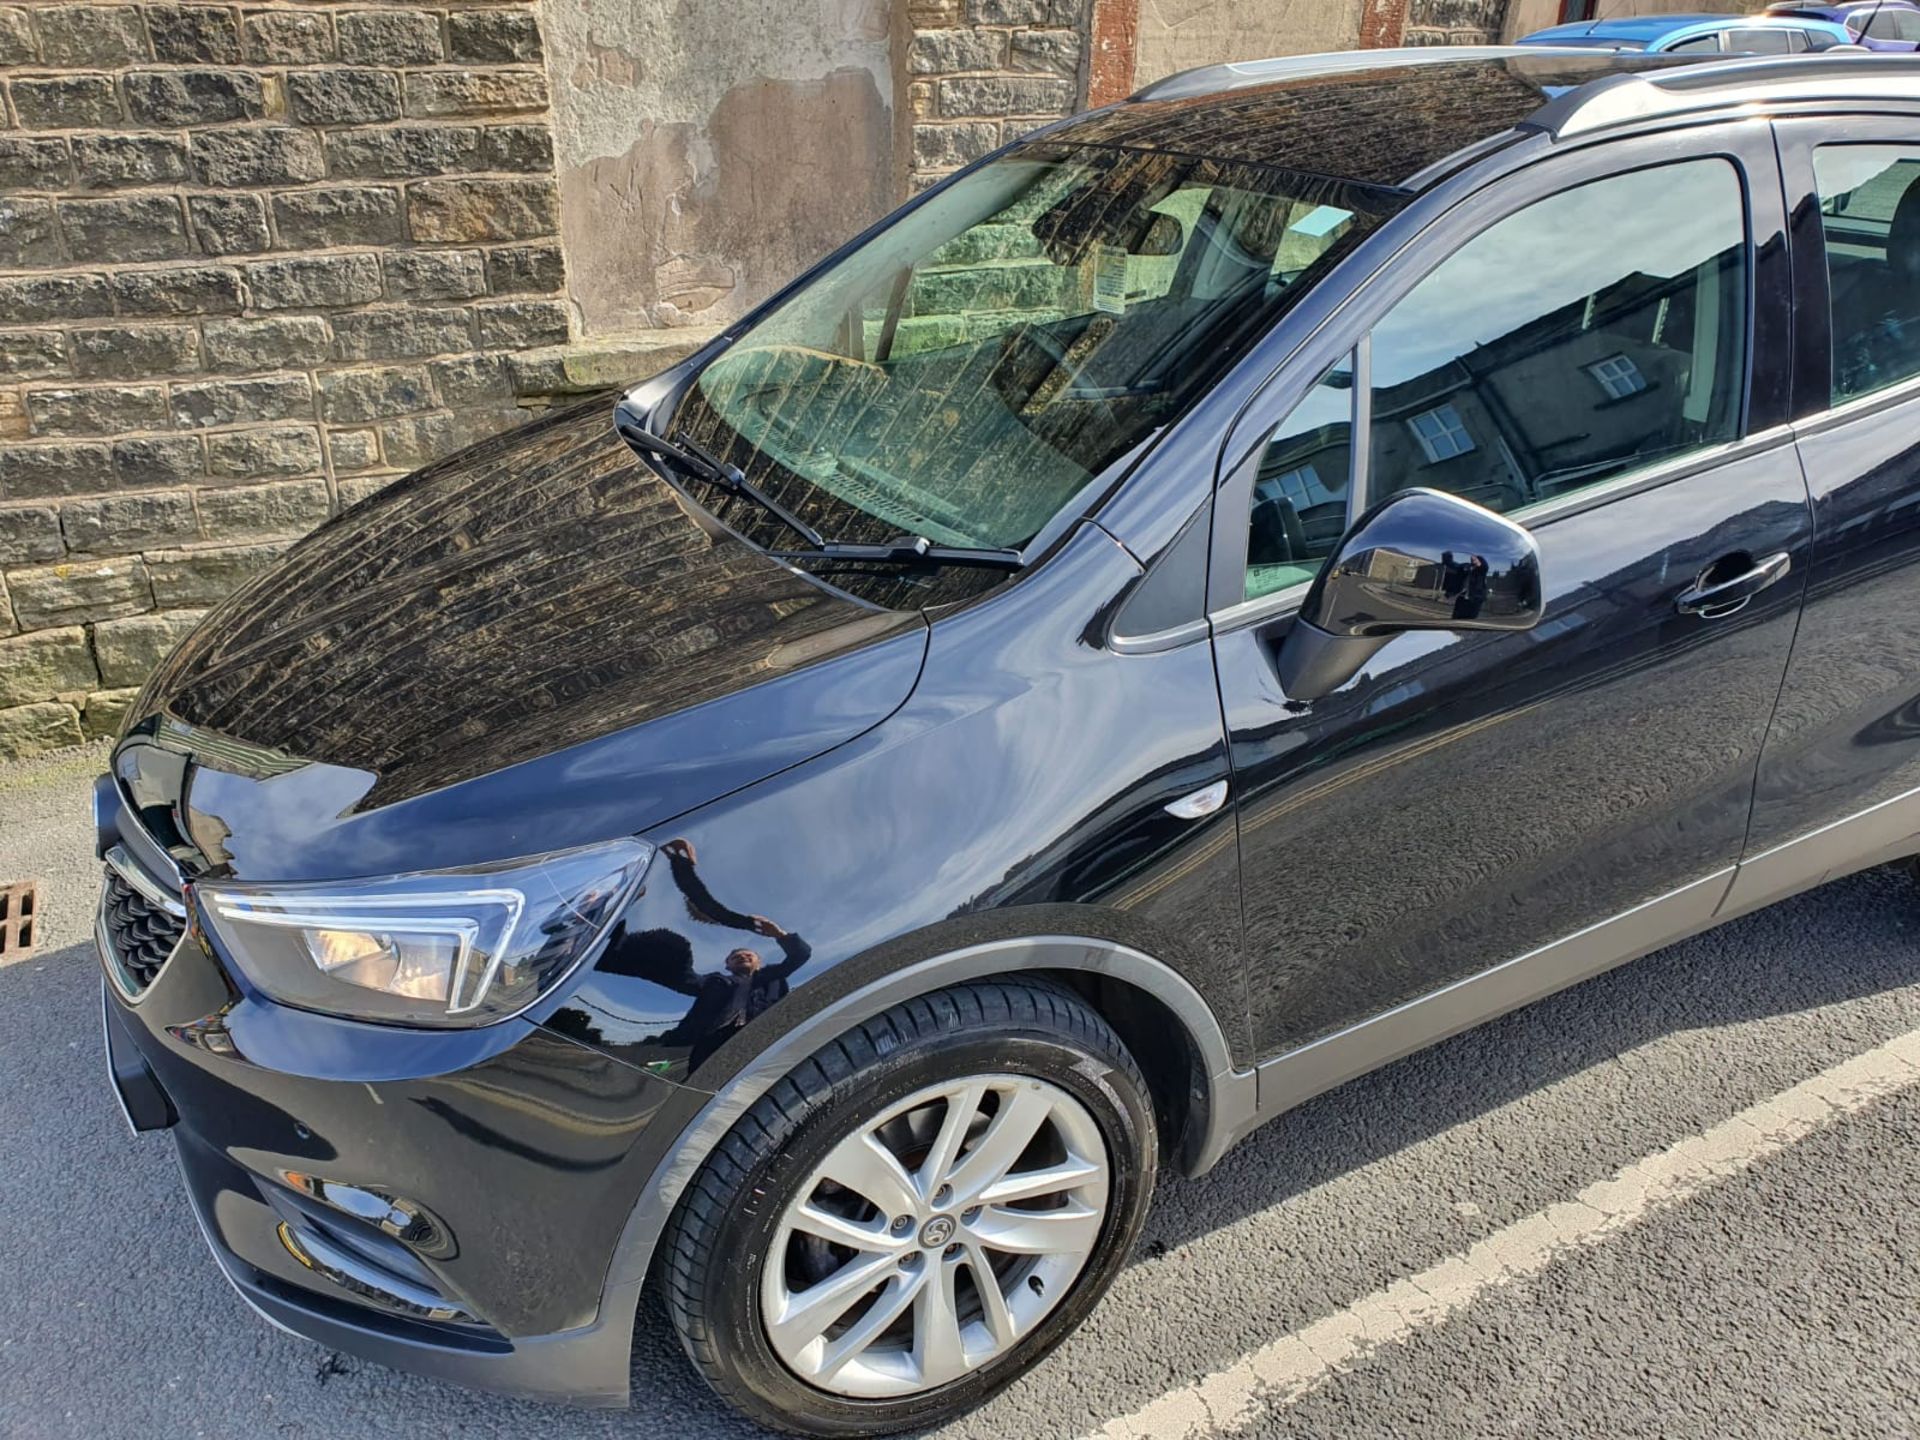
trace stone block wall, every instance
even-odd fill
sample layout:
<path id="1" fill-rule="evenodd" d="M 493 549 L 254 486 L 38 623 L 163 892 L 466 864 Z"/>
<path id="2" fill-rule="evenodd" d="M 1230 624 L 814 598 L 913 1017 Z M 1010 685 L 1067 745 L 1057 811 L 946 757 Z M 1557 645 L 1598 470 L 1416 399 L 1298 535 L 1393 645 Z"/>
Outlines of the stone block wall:
<path id="1" fill-rule="evenodd" d="M 0 0 L 0 668 L 0 759 L 110 732 L 146 672 L 198 614 L 299 535 L 400 473 L 516 420 L 510 357 L 568 339 L 541 31 L 532 4 L 487 0 L 410 3 L 100 3 Z"/>
<path id="2" fill-rule="evenodd" d="M 915 193 L 1021 134 L 1082 108 L 1087 91 L 1086 61 L 1093 0 L 908 0 L 907 80 L 910 121 L 909 190 Z"/>
<path id="3" fill-rule="evenodd" d="M 1029 130 L 1183 66 L 1314 48 L 1488 40 L 1549 0 L 847 0 L 764 5 L 714 0 L 0 0 L 0 760 L 111 732 L 148 670 L 199 615 L 315 525 L 404 472 L 520 419 L 524 406 L 653 374 L 891 205 Z M 908 348 L 1050 312 L 1061 279 L 1014 226 L 929 269 L 897 341 Z M 1619 0 L 1637 9 L 1669 8 L 1686 0 Z"/>

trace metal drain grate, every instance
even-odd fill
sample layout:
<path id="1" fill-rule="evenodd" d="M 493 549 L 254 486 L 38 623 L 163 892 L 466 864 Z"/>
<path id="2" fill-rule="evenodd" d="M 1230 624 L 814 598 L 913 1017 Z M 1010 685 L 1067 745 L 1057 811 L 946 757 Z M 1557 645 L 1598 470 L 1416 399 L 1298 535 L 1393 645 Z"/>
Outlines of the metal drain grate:
<path id="1" fill-rule="evenodd" d="M 28 881 L 0 889 L 0 960 L 19 960 L 33 954 L 37 939 L 39 912 L 39 900 L 37 882 Z"/>

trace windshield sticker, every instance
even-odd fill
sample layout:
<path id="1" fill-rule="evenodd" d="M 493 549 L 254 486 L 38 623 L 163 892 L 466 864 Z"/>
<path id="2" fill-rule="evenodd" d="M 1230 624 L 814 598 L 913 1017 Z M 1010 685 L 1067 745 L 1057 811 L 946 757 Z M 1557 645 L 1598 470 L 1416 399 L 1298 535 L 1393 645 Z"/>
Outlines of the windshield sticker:
<path id="1" fill-rule="evenodd" d="M 1100 244 L 1096 252 L 1092 302 L 1096 310 L 1118 315 L 1125 313 L 1127 288 L 1127 251 L 1119 246 Z"/>
<path id="2" fill-rule="evenodd" d="M 1320 205 L 1289 227 L 1292 232 L 1312 238 L 1324 238 L 1336 229 L 1354 218 L 1351 211 L 1328 205 Z"/>

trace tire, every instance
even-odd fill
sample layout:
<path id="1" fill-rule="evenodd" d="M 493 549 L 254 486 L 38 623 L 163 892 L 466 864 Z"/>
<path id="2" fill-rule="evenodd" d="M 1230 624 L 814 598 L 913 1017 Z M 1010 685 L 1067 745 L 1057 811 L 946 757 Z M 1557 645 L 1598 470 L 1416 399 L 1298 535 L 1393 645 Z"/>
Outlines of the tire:
<path id="1" fill-rule="evenodd" d="M 1133 1248 L 1151 1198 L 1158 1151 L 1151 1091 L 1117 1034 L 1076 995 L 1041 981 L 973 982 L 899 1005 L 830 1044 L 772 1087 L 722 1140 L 682 1198 L 664 1241 L 658 1276 L 664 1305 L 693 1363 L 722 1398 L 765 1427 L 806 1436 L 878 1435 L 939 1424 L 974 1407 L 1037 1363 L 1092 1310 Z M 873 1161 L 868 1132 L 899 1162 Z"/>

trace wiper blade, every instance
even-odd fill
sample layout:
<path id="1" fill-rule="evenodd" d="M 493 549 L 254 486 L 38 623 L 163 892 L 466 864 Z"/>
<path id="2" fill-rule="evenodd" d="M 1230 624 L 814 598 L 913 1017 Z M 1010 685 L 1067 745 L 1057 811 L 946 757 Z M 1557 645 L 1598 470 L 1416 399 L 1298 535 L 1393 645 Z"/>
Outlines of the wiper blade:
<path id="1" fill-rule="evenodd" d="M 1022 569 L 1025 560 L 1017 550 L 938 545 L 923 536 L 902 536 L 892 541 L 875 544 L 831 540 L 745 477 L 743 473 L 679 433 L 670 440 L 647 430 L 624 415 L 616 414 L 615 427 L 629 445 L 730 494 L 753 501 L 807 542 L 807 550 L 766 552 L 774 558 L 791 561 L 826 559 L 869 563 L 932 566 L 947 565 L 1010 570 Z"/>
<path id="2" fill-rule="evenodd" d="M 1018 550 L 939 545 L 922 536 L 903 536 L 895 540 L 876 544 L 828 540 L 808 550 L 767 552 L 775 558 L 801 562 L 818 559 L 886 564 L 985 568 L 1012 571 L 1022 569 L 1026 562 Z"/>
<path id="3" fill-rule="evenodd" d="M 670 440 L 645 429 L 624 416 L 616 414 L 616 430 L 629 445 L 730 494 L 753 502 L 814 547 L 822 547 L 829 543 L 816 529 L 752 482 L 737 468 L 714 456 L 683 435 L 676 435 Z"/>

